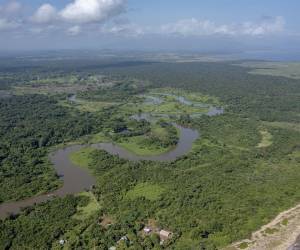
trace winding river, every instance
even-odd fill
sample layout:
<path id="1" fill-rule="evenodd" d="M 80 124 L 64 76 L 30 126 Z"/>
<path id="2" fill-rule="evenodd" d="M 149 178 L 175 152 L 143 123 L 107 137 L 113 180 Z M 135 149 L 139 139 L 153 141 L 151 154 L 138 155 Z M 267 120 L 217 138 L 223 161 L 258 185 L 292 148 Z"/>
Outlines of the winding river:
<path id="1" fill-rule="evenodd" d="M 32 197 L 25 200 L 4 203 L 0 205 L 0 218 L 4 218 L 11 214 L 17 214 L 22 208 L 34 205 L 35 204 L 41 203 L 51 199 L 56 196 L 63 197 L 69 194 L 75 194 L 91 188 L 96 182 L 95 178 L 91 175 L 84 169 L 80 168 L 76 166 L 70 161 L 69 156 L 71 153 L 80 150 L 83 146 L 79 145 L 75 145 L 59 150 L 54 153 L 51 153 L 49 157 L 59 177 L 63 182 L 63 186 L 57 190 L 50 193 Z"/>
<path id="2" fill-rule="evenodd" d="M 19 213 L 21 209 L 27 207 L 44 202 L 53 198 L 54 197 L 64 197 L 69 194 L 75 194 L 89 189 L 96 183 L 96 179 L 88 173 L 88 171 L 77 166 L 72 163 L 69 156 L 72 152 L 78 151 L 87 145 L 76 145 L 74 146 L 70 146 L 50 154 L 49 157 L 59 177 L 63 182 L 63 186 L 57 190 L 50 193 L 32 197 L 21 201 L 11 202 L 0 204 L 0 218 L 4 218 L 11 214 L 15 214 Z M 174 123 L 173 125 L 180 131 L 180 135 L 178 143 L 171 151 L 163 153 L 159 155 L 149 156 L 140 156 L 130 152 L 119 146 L 113 143 L 102 143 L 90 145 L 91 147 L 104 150 L 109 153 L 131 161 L 139 161 L 143 160 L 152 161 L 173 161 L 186 154 L 190 151 L 194 142 L 199 136 L 199 131 L 188 128 L 185 128 Z M 140 114 L 132 117 L 135 119 L 143 119 L 150 120 L 151 114 Z M 210 110 L 207 115 L 217 115 L 223 113 L 222 109 Z M 163 101 L 156 97 L 154 98 L 149 97 L 147 101 L 152 100 L 155 104 L 159 104 Z M 72 102 L 76 102 L 76 95 L 72 95 L 69 99 Z M 187 104 L 185 98 L 179 98 L 178 101 Z"/>

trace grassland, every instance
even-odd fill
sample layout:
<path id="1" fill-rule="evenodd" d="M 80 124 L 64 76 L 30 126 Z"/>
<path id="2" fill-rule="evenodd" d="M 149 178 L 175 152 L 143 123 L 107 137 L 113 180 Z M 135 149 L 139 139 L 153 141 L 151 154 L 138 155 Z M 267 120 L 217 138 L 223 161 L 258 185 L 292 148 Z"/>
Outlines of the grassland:
<path id="1" fill-rule="evenodd" d="M 153 143 L 153 138 L 158 138 L 157 143 L 158 141 L 159 140 L 164 141 L 168 140 L 169 135 L 168 130 L 156 124 L 151 124 L 151 131 L 148 133 L 143 135 L 131 137 L 126 137 L 120 140 L 117 144 L 129 151 L 137 155 L 144 156 L 150 156 L 162 154 L 171 150 L 175 145 L 173 145 L 166 147 L 163 146 L 155 143 Z M 177 128 L 177 135 L 178 137 L 180 132 Z"/>
<path id="2" fill-rule="evenodd" d="M 132 189 L 127 192 L 126 197 L 126 198 L 131 199 L 135 199 L 143 197 L 151 201 L 155 201 L 159 199 L 161 195 L 165 192 L 165 188 L 157 184 L 145 183 L 141 183 L 139 184 L 138 184 Z"/>
<path id="3" fill-rule="evenodd" d="M 190 115 L 202 113 L 207 113 L 210 105 L 220 106 L 220 102 L 217 98 L 201 94 L 202 93 L 193 93 L 177 89 L 169 88 L 164 89 L 154 89 L 149 92 L 149 96 L 154 96 L 160 98 L 163 102 L 159 105 L 153 105 L 145 103 L 142 108 L 143 111 L 154 114 L 165 114 L 178 116 L 179 115 L 186 115 L 186 114 Z M 188 105 L 183 103 L 179 101 L 176 97 L 182 97 L 193 104 Z M 203 107 L 199 106 L 203 104 Z"/>
<path id="4" fill-rule="evenodd" d="M 178 96 L 182 96 L 186 98 L 188 100 L 193 102 L 211 104 L 216 105 L 220 105 L 220 102 L 218 98 L 214 96 L 205 95 L 199 92 L 190 92 L 185 90 L 173 88 L 161 88 L 159 89 L 153 89 L 150 91 L 150 95 L 159 93 L 164 94 L 170 94 Z"/>
<path id="5" fill-rule="evenodd" d="M 94 134 L 88 137 L 87 140 L 88 138 L 88 143 L 93 144 L 104 142 L 108 142 L 110 139 L 101 132 L 100 133 Z"/>
<path id="6" fill-rule="evenodd" d="M 158 146 L 153 145 L 147 146 L 149 145 L 143 145 L 143 144 L 145 140 L 144 136 L 137 136 L 135 137 L 129 138 L 125 141 L 124 139 L 122 142 L 117 143 L 117 144 L 130 152 L 131 152 L 137 155 L 144 156 L 149 156 L 158 155 L 166 152 L 170 150 L 170 148 L 156 147 Z"/>
<path id="7" fill-rule="evenodd" d="M 73 217 L 76 219 L 80 220 L 84 220 L 95 214 L 101 207 L 95 197 L 91 192 L 84 192 L 79 194 L 76 196 L 85 197 L 89 200 L 88 201 L 87 204 L 82 205 L 78 205 L 76 214 Z"/>
<path id="8" fill-rule="evenodd" d="M 263 148 L 271 146 L 273 142 L 272 141 L 272 136 L 269 132 L 265 130 L 261 130 L 260 133 L 262 137 L 262 139 L 260 143 L 259 143 L 257 147 L 259 148 Z"/>
<path id="9" fill-rule="evenodd" d="M 161 92 L 178 91 L 177 95 L 184 96 L 189 100 L 216 105 L 216 99 L 196 94 L 200 91 L 218 96 L 227 105 L 229 113 L 214 117 L 203 116 L 190 120 L 190 126 L 201 131 L 201 139 L 198 139 L 190 153 L 174 162 L 132 162 L 124 160 L 100 150 L 95 154 L 91 154 L 93 161 L 92 169 L 98 180 L 93 191 L 102 206 L 97 217 L 85 219 L 78 226 L 61 212 L 71 210 L 66 204 L 73 203 L 71 216 L 76 212 L 76 200 L 68 202 L 54 210 L 49 220 L 45 221 L 49 208 L 40 212 L 28 223 L 10 218 L 1 229 L 1 233 L 6 231 L 2 241 L 9 246 L 15 246 L 40 239 L 33 247 L 46 249 L 52 247 L 45 246 L 46 238 L 36 237 L 37 228 L 47 236 L 53 232 L 53 242 L 63 237 L 69 245 L 68 249 L 107 249 L 112 246 L 124 235 L 128 235 L 131 242 L 139 244 L 131 249 L 153 249 L 149 244 L 149 239 L 144 239 L 138 234 L 147 220 L 152 219 L 157 221 L 158 225 L 175 233 L 172 245 L 161 248 L 180 249 L 197 249 L 202 245 L 204 249 L 219 249 L 234 241 L 246 238 L 254 231 L 270 221 L 279 213 L 298 203 L 300 195 L 299 168 L 299 145 L 300 137 L 296 124 L 299 118 L 299 82 L 286 78 L 264 77 L 245 73 L 248 69 L 218 64 L 166 64 L 145 64 L 142 69 L 132 65 L 123 71 L 123 75 L 130 75 L 130 69 L 150 80 L 154 86 L 172 86 L 176 88 L 186 88 L 195 92 L 165 89 Z M 98 100 L 110 102 L 122 100 L 122 106 L 108 109 L 103 112 L 92 112 L 91 117 L 99 115 L 94 133 L 104 132 L 91 137 L 96 140 L 103 140 L 103 134 L 109 136 L 117 120 L 126 125 L 131 115 L 146 111 L 155 105 L 142 103 L 136 95 L 155 93 L 148 89 L 144 92 L 124 91 L 122 85 L 112 101 L 110 94 L 106 100 L 98 98 Z M 24 151 L 24 145 L 32 145 L 36 148 L 40 141 L 31 138 L 40 138 L 41 133 L 45 139 L 49 138 L 48 131 L 60 131 L 55 120 L 42 133 L 35 127 L 28 130 L 29 125 L 36 124 L 30 120 L 24 124 L 23 120 L 14 127 L 25 129 L 26 134 L 15 131 L 6 145 L 13 145 L 14 140 L 20 147 L 20 156 Z M 162 106 L 165 113 L 182 112 L 193 114 L 195 106 L 179 107 L 174 105 L 181 105 L 176 98 L 165 97 L 165 102 Z M 277 224 L 290 229 L 286 235 L 290 238 L 292 233 L 296 233 L 297 223 L 293 224 L 293 217 L 283 218 L 266 228 L 275 228 Z M 256 147 L 265 139 L 259 131 L 268 131 L 272 136 L 273 146 L 261 150 Z M 98 219 L 107 215 L 114 218 L 115 225 L 103 229 Z M 53 141 L 69 141 L 63 136 L 73 129 L 76 120 L 71 119 L 66 130 L 61 131 L 62 136 Z M 88 151 L 74 159 L 81 165 L 89 166 Z M 77 209 L 82 218 L 89 217 L 88 212 L 83 212 L 89 203 L 84 201 Z M 70 139 L 76 140 L 78 132 L 86 130 L 84 115 L 81 124 Z M 41 113 L 53 117 L 60 117 L 61 112 L 52 115 L 47 102 Z M 261 236 L 276 237 L 279 232 L 267 234 L 264 227 Z M 9 226 L 13 224 L 22 225 L 19 231 Z M 262 121 L 276 121 L 280 123 L 262 124 Z M 23 117 L 24 111 L 21 106 L 18 117 Z M 69 223 L 72 229 L 59 229 Z M 15 140 L 25 136 L 29 137 L 27 141 Z M 151 128 L 158 134 L 164 132 L 159 129 Z M 4 128 L 12 128 L 14 124 L 6 124 Z M 95 95 L 91 93 L 89 101 L 94 100 Z M 11 171 L 8 176 L 14 177 L 15 171 Z M 173 116 L 167 121 L 176 121 Z M 57 222 L 51 219 L 58 215 Z M 86 211 L 97 211 L 89 207 Z M 66 238 L 66 231 L 70 232 L 70 236 Z M 23 216 L 27 221 L 27 215 L 25 211 Z M 6 121 L 12 116 L 8 113 Z M 102 95 L 101 89 L 96 94 Z M 11 168 L 16 161 L 6 168 Z M 34 110 L 30 104 L 29 111 Z M 71 112 L 78 115 L 82 112 Z M 45 129 L 44 124 L 38 126 Z M 4 129 L 3 136 L 8 133 Z M 41 110 L 39 105 L 35 110 Z M 35 112 L 32 119 L 36 119 Z M 120 137 L 126 134 L 119 133 Z"/>
<path id="10" fill-rule="evenodd" d="M 85 147 L 79 151 L 73 152 L 70 154 L 70 158 L 71 162 L 77 166 L 83 167 L 84 168 L 88 168 L 91 160 L 89 157 L 90 153 L 94 151 L 95 149 L 89 147 Z"/>
<path id="11" fill-rule="evenodd" d="M 155 117 L 163 117 L 166 119 L 172 118 L 171 119 L 177 118 L 181 115 L 188 115 L 192 116 L 195 115 L 204 114 L 208 112 L 211 106 L 215 106 L 217 107 L 222 106 L 220 102 L 217 98 L 199 93 L 192 93 L 178 89 L 170 88 L 166 88 L 164 89 L 152 89 L 147 92 L 142 98 L 136 99 L 136 103 L 128 103 L 120 107 L 120 111 L 124 113 L 129 113 L 136 114 L 140 112 L 143 113 L 151 113 Z M 162 101 L 160 104 L 148 102 L 143 102 L 143 97 L 152 96 L 158 98 Z M 176 97 L 183 97 L 187 101 L 194 103 L 189 105 L 180 102 Z M 169 95 L 175 95 L 173 96 L 167 96 Z"/>
<path id="12" fill-rule="evenodd" d="M 202 108 L 181 104 L 178 102 L 173 98 L 167 97 L 169 98 L 164 98 L 168 101 L 160 105 L 145 105 L 143 109 L 145 112 L 160 115 L 158 114 L 177 115 L 189 114 L 189 115 L 208 112 L 208 108 Z"/>

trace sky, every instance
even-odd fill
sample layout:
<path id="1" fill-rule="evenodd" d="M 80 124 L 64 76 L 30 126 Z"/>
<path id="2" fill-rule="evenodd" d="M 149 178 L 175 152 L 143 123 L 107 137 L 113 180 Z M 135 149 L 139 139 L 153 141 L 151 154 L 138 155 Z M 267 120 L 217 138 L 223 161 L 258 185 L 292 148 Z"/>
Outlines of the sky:
<path id="1" fill-rule="evenodd" d="M 76 49 L 175 50 L 194 50 L 206 52 L 234 52 L 245 51 L 249 52 L 262 51 L 290 51 L 300 53 L 300 13 L 300 0 L 47 0 L 0 0 L 0 51 L 23 50 Z"/>

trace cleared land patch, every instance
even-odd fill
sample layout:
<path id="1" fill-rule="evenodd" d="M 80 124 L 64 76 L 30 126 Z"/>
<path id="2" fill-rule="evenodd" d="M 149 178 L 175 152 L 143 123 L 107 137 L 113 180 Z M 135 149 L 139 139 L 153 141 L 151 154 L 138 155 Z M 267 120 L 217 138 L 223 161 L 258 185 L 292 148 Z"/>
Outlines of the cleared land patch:
<path id="1" fill-rule="evenodd" d="M 223 250 L 236 250 L 240 249 L 255 250 L 261 249 L 262 250 L 279 250 L 288 249 L 296 239 L 300 232 L 300 205 L 297 206 L 281 213 L 273 220 L 269 223 L 265 225 L 260 229 L 252 234 L 251 238 L 241 241 L 235 243 L 227 247 Z"/>
<path id="2" fill-rule="evenodd" d="M 88 198 L 87 204 L 86 204 L 82 206 L 79 205 L 77 208 L 77 211 L 75 215 L 73 216 L 75 219 L 84 220 L 88 218 L 94 214 L 101 208 L 99 204 L 94 195 L 90 192 L 84 192 L 77 195 L 79 196 Z"/>
<path id="3" fill-rule="evenodd" d="M 272 136 L 269 132 L 265 130 L 261 130 L 260 133 L 262 137 L 262 139 L 260 143 L 259 143 L 257 147 L 259 148 L 263 148 L 271 146 L 273 142 L 272 141 Z"/>
<path id="4" fill-rule="evenodd" d="M 157 184 L 145 183 L 139 183 L 141 184 L 137 184 L 134 188 L 127 192 L 126 197 L 129 199 L 135 199 L 143 197 L 149 200 L 153 201 L 157 200 L 164 192 L 165 190 L 166 189 L 161 186 Z"/>
<path id="5" fill-rule="evenodd" d="M 129 151 L 137 155 L 144 156 L 158 155 L 166 152 L 170 150 L 172 148 L 165 148 L 154 145 L 146 145 L 144 144 L 145 140 L 146 140 L 144 135 L 140 136 L 138 136 L 129 138 L 125 141 L 118 143 L 117 144 Z"/>
<path id="6" fill-rule="evenodd" d="M 88 168 L 91 160 L 89 156 L 95 149 L 88 147 L 81 149 L 80 151 L 74 152 L 70 154 L 70 159 L 72 163 L 76 165 L 84 168 Z"/>
<path id="7" fill-rule="evenodd" d="M 170 137 L 175 135 L 170 134 L 170 133 L 167 129 L 162 127 L 157 124 L 151 124 L 151 131 L 143 135 L 123 138 L 117 143 L 119 145 L 131 152 L 137 155 L 145 156 L 158 155 L 170 151 L 177 144 L 171 144 L 169 141 Z M 177 138 L 180 132 L 177 130 Z M 163 145 L 165 142 L 169 146 Z"/>

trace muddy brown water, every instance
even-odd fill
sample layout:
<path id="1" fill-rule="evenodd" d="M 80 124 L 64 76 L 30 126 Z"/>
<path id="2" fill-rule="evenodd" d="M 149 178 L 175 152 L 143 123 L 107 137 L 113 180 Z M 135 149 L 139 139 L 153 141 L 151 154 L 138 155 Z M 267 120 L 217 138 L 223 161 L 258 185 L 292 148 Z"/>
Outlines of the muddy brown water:
<path id="1" fill-rule="evenodd" d="M 69 156 L 73 152 L 78 151 L 87 145 L 77 145 L 71 146 L 59 150 L 49 156 L 58 175 L 63 182 L 63 186 L 59 189 L 53 192 L 30 198 L 25 200 L 0 204 L 0 218 L 4 218 L 11 214 L 15 214 L 19 213 L 21 209 L 27 207 L 44 202 L 51 199 L 56 196 L 60 197 L 64 197 L 69 194 L 75 194 L 90 189 L 96 182 L 95 178 L 85 169 L 80 168 L 72 163 Z M 198 131 L 176 125 L 176 126 L 180 131 L 180 136 L 179 141 L 175 148 L 168 152 L 159 155 L 151 156 L 139 156 L 132 153 L 113 143 L 100 143 L 91 145 L 92 147 L 104 150 L 111 154 L 116 155 L 122 158 L 133 161 L 147 160 L 152 161 L 175 161 L 177 158 L 186 154 L 191 150 L 193 142 L 199 137 Z"/>
<path id="2" fill-rule="evenodd" d="M 178 142 L 175 148 L 168 152 L 163 153 L 159 155 L 147 156 L 140 156 L 130 152 L 123 148 L 113 143 L 105 143 L 95 144 L 91 146 L 95 148 L 104 150 L 109 153 L 131 161 L 139 161 L 143 160 L 148 161 L 155 161 L 162 162 L 173 161 L 182 156 L 187 154 L 192 148 L 193 143 L 199 136 L 198 131 L 189 128 L 185 128 L 177 125 L 175 125 L 180 131 L 180 137 Z"/>
<path id="3" fill-rule="evenodd" d="M 21 201 L 13 202 L 9 202 L 0 204 L 0 218 L 4 218 L 11 214 L 15 214 L 19 213 L 21 209 L 27 207 L 44 202 L 53 198 L 54 196 L 63 197 L 69 194 L 74 194 L 90 189 L 96 182 L 95 178 L 89 174 L 87 170 L 79 168 L 72 163 L 69 159 L 69 155 L 73 152 L 80 150 L 83 146 L 78 145 L 74 146 L 71 146 L 64 149 L 61 149 L 49 155 L 50 159 L 58 175 L 63 182 L 63 186 L 57 190 L 53 192 L 29 198 Z"/>
<path id="4" fill-rule="evenodd" d="M 58 175 L 63 182 L 63 186 L 57 190 L 53 192 L 29 198 L 21 201 L 11 202 L 0 204 L 0 218 L 4 218 L 11 214 L 17 214 L 23 208 L 35 205 L 49 200 L 56 196 L 59 197 L 64 197 L 69 194 L 75 194 L 90 189 L 96 182 L 95 177 L 89 174 L 86 169 L 82 169 L 75 165 L 70 160 L 69 155 L 73 152 L 79 151 L 82 148 L 87 146 L 85 145 L 76 145 L 74 146 L 70 146 L 50 154 L 50 159 Z M 163 153 L 159 155 L 149 156 L 143 156 L 137 155 L 113 143 L 102 143 L 89 145 L 95 148 L 104 150 L 109 153 L 131 161 L 141 161 L 141 160 L 162 162 L 173 161 L 182 156 L 186 155 L 192 148 L 193 142 L 199 138 L 199 131 L 182 127 L 174 123 L 173 125 L 180 131 L 180 135 L 179 140 L 176 146 L 168 152 Z M 213 116 L 222 114 L 225 111 L 221 108 L 210 107 L 209 111 L 206 115 Z M 149 114 L 139 114 L 131 118 L 139 120 L 144 119 L 150 121 L 154 118 Z M 182 97 L 178 97 L 179 101 L 187 105 L 193 104 L 189 102 Z M 76 94 L 68 97 L 71 102 L 76 102 L 77 98 Z M 162 102 L 162 100 L 156 97 L 154 101 L 158 104 Z"/>

